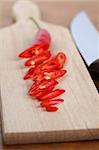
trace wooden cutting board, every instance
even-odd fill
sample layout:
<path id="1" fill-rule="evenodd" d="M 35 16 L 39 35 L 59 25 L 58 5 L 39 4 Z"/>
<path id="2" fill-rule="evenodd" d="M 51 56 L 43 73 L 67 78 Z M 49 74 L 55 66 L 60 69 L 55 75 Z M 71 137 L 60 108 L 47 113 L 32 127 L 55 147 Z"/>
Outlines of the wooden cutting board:
<path id="1" fill-rule="evenodd" d="M 97 139 L 99 138 L 99 95 L 87 70 L 74 44 L 71 36 L 69 30 L 63 27 L 56 25 L 50 24 L 40 20 L 40 15 L 38 7 L 34 3 L 25 0 L 21 0 L 14 5 L 13 9 L 14 19 L 17 21 L 13 25 L 0 30 L 0 78 L 1 98 L 2 112 L 1 110 L 2 122 L 2 134 L 3 140 L 5 144 L 39 143 L 52 142 L 72 141 L 76 140 Z M 34 18 L 38 22 L 42 28 L 46 28 L 51 34 L 52 38 L 52 43 L 50 49 L 53 55 L 59 51 L 63 51 L 67 54 L 68 58 L 68 62 L 65 67 L 68 71 L 68 75 L 61 80 L 60 87 L 66 90 L 65 94 L 61 96 L 66 101 L 59 105 L 59 111 L 51 113 L 44 111 L 39 107 L 39 103 L 27 95 L 27 91 L 30 86 L 32 82 L 22 80 L 24 73 L 25 75 L 26 70 L 23 65 L 23 60 L 18 59 L 18 54 L 23 50 L 29 47 L 33 44 L 34 37 L 38 30 L 34 22 L 29 19 L 30 17 Z"/>

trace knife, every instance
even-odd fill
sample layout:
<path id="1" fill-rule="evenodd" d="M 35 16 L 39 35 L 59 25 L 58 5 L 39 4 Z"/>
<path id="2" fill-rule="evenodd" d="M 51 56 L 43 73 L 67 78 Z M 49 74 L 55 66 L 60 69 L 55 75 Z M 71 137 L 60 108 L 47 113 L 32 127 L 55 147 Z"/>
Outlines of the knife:
<path id="1" fill-rule="evenodd" d="M 82 56 L 93 75 L 97 76 L 99 79 L 99 33 L 94 26 L 91 21 L 88 17 L 85 12 L 83 12 L 83 11 L 79 13 L 73 20 L 71 24 L 71 27 L 70 27 L 73 38 Z"/>

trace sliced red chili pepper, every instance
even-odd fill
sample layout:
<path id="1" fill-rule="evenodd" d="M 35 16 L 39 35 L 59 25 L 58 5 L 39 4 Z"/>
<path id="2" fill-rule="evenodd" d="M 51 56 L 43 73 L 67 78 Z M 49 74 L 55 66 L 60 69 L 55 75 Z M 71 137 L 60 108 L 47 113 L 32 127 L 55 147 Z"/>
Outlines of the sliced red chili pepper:
<path id="1" fill-rule="evenodd" d="M 46 88 L 46 92 L 45 90 L 40 92 L 35 93 L 35 95 L 30 94 L 32 95 L 30 96 L 33 96 L 39 100 L 40 101 L 41 101 L 41 97 L 42 97 L 48 93 L 52 91 L 51 90 L 55 88 L 55 85 L 50 86 L 47 90 Z"/>
<path id="2" fill-rule="evenodd" d="M 50 45 L 51 39 L 50 35 L 48 31 L 44 29 L 42 29 L 39 31 L 38 32 L 36 36 L 35 42 L 34 42 L 33 46 L 27 49 L 21 53 L 20 52 L 19 57 L 24 58 L 29 58 L 39 54 L 45 51 L 46 49 L 47 51 Z"/>
<path id="3" fill-rule="evenodd" d="M 38 92 L 40 93 L 34 95 L 30 94 L 32 96 L 33 96 L 40 101 L 41 101 L 40 98 L 45 95 L 45 92 L 43 90 L 42 92 Z"/>
<path id="4" fill-rule="evenodd" d="M 32 92 L 30 91 L 35 91 L 38 87 L 40 84 L 41 83 L 36 83 L 38 82 L 34 83 L 33 83 L 29 91 L 27 92 L 30 93 Z"/>
<path id="5" fill-rule="evenodd" d="M 63 52 L 59 52 L 56 56 L 57 62 L 58 60 L 59 67 L 60 69 L 63 68 L 64 64 L 65 64 L 66 60 L 67 59 L 65 54 Z"/>
<path id="6" fill-rule="evenodd" d="M 35 68 L 34 69 L 33 73 L 32 73 L 32 78 L 36 75 L 42 74 L 42 73 L 46 71 L 49 72 L 54 70 L 57 69 L 59 64 L 57 62 L 55 57 L 53 57 L 53 58 L 49 60 L 44 62 L 44 63 L 40 65 Z M 28 73 L 32 71 L 28 71 L 27 75 L 28 74 L 30 74 Z M 28 75 L 28 76 L 29 76 L 29 75 Z M 31 76 L 30 76 L 30 77 L 31 77 Z"/>
<path id="7" fill-rule="evenodd" d="M 43 73 L 41 73 L 37 75 L 36 73 L 33 77 L 33 79 L 35 82 L 39 82 L 44 79 Z"/>
<path id="8" fill-rule="evenodd" d="M 42 89 L 40 89 L 34 92 L 31 93 L 35 95 L 35 97 L 41 98 L 39 96 L 40 91 L 41 92 L 43 92 L 40 94 L 44 95 L 48 92 L 55 88 L 55 87 L 58 83 L 59 82 L 55 82 L 57 83 L 49 84 L 45 87 L 45 89 L 40 90 Z M 48 88 L 47 89 L 47 87 L 48 87 Z"/>
<path id="9" fill-rule="evenodd" d="M 56 89 L 54 90 L 53 90 L 46 94 L 44 96 L 39 99 L 43 100 L 48 100 L 56 97 L 64 93 L 66 91 L 62 89 Z"/>
<path id="10" fill-rule="evenodd" d="M 48 31 L 44 29 L 41 29 L 37 34 L 33 46 L 24 51 L 20 54 L 19 53 L 19 57 L 26 58 L 30 58 L 27 62 L 26 60 L 25 66 L 31 66 L 33 67 L 29 69 L 27 73 L 24 77 L 24 79 L 27 79 L 32 78 L 35 82 L 30 89 L 29 92 L 30 95 L 33 96 L 39 100 L 41 100 L 42 101 L 41 106 L 46 108 L 46 110 L 51 112 L 59 110 L 58 109 L 58 108 L 53 106 L 59 103 L 65 101 L 62 99 L 52 99 L 60 95 L 65 92 L 65 90 L 59 89 L 54 89 L 55 87 L 58 83 L 56 80 L 57 78 L 61 77 L 66 74 L 67 71 L 65 70 L 61 70 L 63 67 L 67 59 L 64 53 L 60 52 L 55 56 L 49 60 L 48 60 L 51 56 L 51 55 L 50 51 L 47 51 L 50 45 L 51 39 L 50 35 Z"/>
<path id="11" fill-rule="evenodd" d="M 67 70 L 56 70 L 52 72 L 44 72 L 44 78 L 47 79 L 51 79 L 49 78 L 56 79 L 63 76 L 67 73 Z"/>
<path id="12" fill-rule="evenodd" d="M 45 71 L 47 70 L 48 71 L 52 71 L 53 69 L 57 69 L 58 65 L 55 58 L 52 58 L 52 59 L 48 61 L 43 64 L 42 63 L 41 69 Z"/>
<path id="13" fill-rule="evenodd" d="M 58 68 L 58 64 L 55 58 L 53 58 L 49 60 L 44 62 L 44 63 L 39 66 L 35 68 L 34 73 L 35 76 L 37 73 L 37 75 L 46 71 L 49 72 L 54 70 Z"/>
<path id="14" fill-rule="evenodd" d="M 34 72 L 34 68 L 30 68 L 24 77 L 24 80 L 26 80 L 30 78 L 32 78 L 33 72 Z"/>
<path id="15" fill-rule="evenodd" d="M 38 55 L 43 52 L 44 52 L 43 45 L 43 44 L 38 45 L 36 44 L 31 47 L 27 49 L 21 53 L 19 55 L 20 58 L 28 58 Z"/>
<path id="16" fill-rule="evenodd" d="M 62 68 L 66 60 L 66 57 L 64 53 L 61 52 L 59 53 L 55 56 L 49 60 L 45 62 L 40 66 L 35 69 L 34 74 L 39 74 L 46 71 L 48 72 L 52 72 L 53 70 L 57 70 Z"/>
<path id="17" fill-rule="evenodd" d="M 67 73 L 67 70 L 55 70 L 52 72 L 45 72 L 34 76 L 33 79 L 34 81 L 38 82 L 44 79 L 48 80 L 51 79 L 56 79 L 63 76 Z"/>
<path id="18" fill-rule="evenodd" d="M 49 51 L 44 51 L 44 52 L 38 55 L 37 55 L 34 57 L 25 62 L 25 66 L 33 66 L 35 69 L 35 67 L 43 62 L 51 57 L 51 52 Z"/>
<path id="19" fill-rule="evenodd" d="M 49 90 L 50 88 L 50 90 L 54 88 L 58 83 L 56 80 L 50 79 L 52 80 L 46 81 L 48 80 L 44 80 L 40 83 L 35 84 L 35 88 L 36 87 L 34 91 L 34 83 L 32 86 L 30 90 L 29 89 L 29 94 L 33 96 L 34 95 L 36 95 L 36 98 L 38 96 L 39 92 L 45 92 Z"/>
<path id="20" fill-rule="evenodd" d="M 50 107 L 46 107 L 46 111 L 50 112 L 54 112 L 58 110 L 58 108 L 57 107 L 49 106 Z"/>
<path id="21" fill-rule="evenodd" d="M 64 101 L 63 99 L 53 99 L 49 100 L 45 100 L 40 103 L 41 107 L 46 107 L 58 104 Z"/>
<path id="22" fill-rule="evenodd" d="M 52 91 L 51 90 L 55 88 L 55 85 L 51 85 L 50 87 L 43 91 L 36 92 L 35 95 L 30 94 L 32 95 L 30 96 L 33 96 L 39 100 L 40 101 L 41 101 L 41 97 L 42 97 L 48 93 Z"/>

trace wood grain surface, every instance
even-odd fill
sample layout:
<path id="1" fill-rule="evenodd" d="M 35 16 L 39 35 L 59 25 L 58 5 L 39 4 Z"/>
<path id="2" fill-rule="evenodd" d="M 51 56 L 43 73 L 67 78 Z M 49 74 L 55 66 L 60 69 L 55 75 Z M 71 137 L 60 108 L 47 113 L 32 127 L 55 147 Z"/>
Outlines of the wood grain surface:
<path id="1" fill-rule="evenodd" d="M 71 19 L 78 9 L 78 11 L 83 8 L 85 8 L 89 14 L 90 17 L 93 16 L 92 19 L 96 25 L 98 29 L 98 25 L 97 21 L 98 15 L 97 16 L 95 15 L 99 13 L 97 12 L 96 14 L 97 6 L 97 2 L 91 2 L 89 5 L 89 2 L 73 2 L 75 3 L 69 2 L 61 2 L 63 3 L 58 2 L 57 5 L 55 3 L 57 2 L 38 2 L 39 5 L 42 11 L 42 13 L 43 17 L 46 21 L 47 19 L 51 22 L 66 25 L 62 22 L 61 18 L 63 17 L 57 17 L 57 13 L 58 9 L 63 8 L 65 8 L 61 10 L 67 14 L 67 11 L 68 13 L 71 8 L 72 12 L 74 9 L 74 13 L 72 14 L 68 14 L 69 17 L 70 15 Z M 49 149 L 65 149 L 67 148 L 71 150 L 72 149 L 76 150 L 77 149 L 83 150 L 90 149 L 90 150 L 92 149 L 99 150 L 98 141 L 92 142 L 86 142 L 70 143 L 53 144 L 40 144 L 36 145 L 20 146 L 12 146 L 8 147 L 6 146 L 2 146 L 2 140 L 1 142 L 1 149 L 8 150 L 13 149 L 11 150 L 20 149 L 18 150 L 23 149 Z M 9 16 L 9 18 L 11 17 L 11 13 L 7 13 L 7 10 L 9 11 L 9 10 L 11 11 L 12 2 L 2 2 L 2 4 L 0 6 L 3 10 L 4 9 L 6 10 L 4 14 L 6 16 L 7 14 L 7 19 Z M 8 22 L 2 21 L 3 23 L 1 25 L 2 27 L 6 25 L 7 24 L 11 24 L 10 20 L 8 18 Z M 48 18 L 50 15 L 49 15 L 52 11 L 49 10 L 53 10 L 54 13 L 51 16 L 51 18 L 48 19 Z M 70 21 L 69 19 L 67 25 L 69 25 Z M 56 14 L 56 18 L 55 18 L 52 17 L 55 16 Z M 61 14 L 63 13 L 60 10 Z M 4 15 L 0 15 L 1 16 L 3 16 Z M 56 5 L 56 10 L 55 8 Z M 67 8 L 66 10 L 64 9 Z M 1 8 L 0 10 L 1 13 Z M 90 4 L 90 8 L 89 6 Z M 48 11 L 48 15 L 47 13 Z M 4 20 L 6 20 L 5 18 Z M 7 9 L 6 8 L 7 6 Z M 51 8 L 53 9 L 50 9 Z M 52 21 L 51 19 L 52 18 Z M 55 20 L 56 19 L 56 22 Z"/>

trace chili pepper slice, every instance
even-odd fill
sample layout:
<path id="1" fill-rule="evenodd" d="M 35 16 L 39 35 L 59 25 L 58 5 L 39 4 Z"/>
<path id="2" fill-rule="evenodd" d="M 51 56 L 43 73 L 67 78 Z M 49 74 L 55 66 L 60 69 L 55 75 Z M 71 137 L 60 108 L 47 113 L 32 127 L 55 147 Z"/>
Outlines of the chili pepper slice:
<path id="1" fill-rule="evenodd" d="M 37 74 L 34 75 L 32 79 L 36 82 L 39 82 L 44 79 L 43 73 L 41 73 L 37 75 Z"/>
<path id="2" fill-rule="evenodd" d="M 40 101 L 42 100 L 40 98 L 45 95 L 45 91 L 41 91 L 43 92 L 39 92 L 39 93 L 34 95 L 30 94 L 32 96 L 33 96 Z"/>
<path id="3" fill-rule="evenodd" d="M 56 56 L 56 57 L 54 57 L 51 59 L 45 62 L 39 66 L 35 68 L 34 67 L 34 71 L 32 68 L 32 72 L 31 74 L 31 69 L 30 69 L 24 78 L 24 79 L 33 78 L 36 82 L 38 79 L 38 81 L 42 79 L 43 78 L 43 73 L 47 74 L 45 73 L 47 72 L 49 73 L 47 73 L 48 75 L 49 76 L 45 75 L 44 76 L 47 80 L 48 79 L 53 78 L 57 78 L 62 76 L 68 71 L 63 70 L 59 70 L 55 71 L 55 69 L 60 68 L 60 66 L 62 67 L 64 65 L 65 61 L 65 59 L 61 60 L 60 57 L 61 54 L 63 58 L 64 56 L 64 54 L 62 53 L 58 53 Z M 45 56 L 47 57 L 45 58 L 50 57 L 50 53 L 49 52 L 45 54 L 47 55 L 48 54 L 48 56 Z M 39 57 L 36 57 L 36 59 L 38 62 L 38 63 L 40 62 Z M 59 64 L 59 63 L 60 59 L 62 63 L 63 61 L 63 64 Z M 29 62 L 28 60 L 27 65 L 29 65 L 31 61 Z M 56 58 L 57 58 L 59 59 L 57 63 L 57 61 Z M 41 57 L 44 53 L 40 55 Z M 40 56 L 41 60 L 44 60 L 41 58 Z M 32 64 L 36 64 L 34 63 L 32 62 Z M 30 76 L 29 74 L 30 72 Z"/>
<path id="4" fill-rule="evenodd" d="M 60 103 L 64 101 L 63 99 L 52 99 L 50 100 L 45 100 L 40 103 L 41 107 L 46 107 L 55 105 Z"/>
<path id="5" fill-rule="evenodd" d="M 52 91 L 53 88 L 54 90 L 55 86 L 56 85 L 54 85 L 50 86 L 47 90 L 46 88 L 46 92 L 44 89 L 44 91 L 40 91 L 36 93 L 34 94 L 36 95 L 31 94 L 31 96 L 33 96 L 39 100 L 40 101 L 41 101 L 41 97 L 42 97 L 48 93 Z"/>
<path id="6" fill-rule="evenodd" d="M 25 58 L 29 58 L 34 56 L 40 54 L 46 50 L 48 50 L 48 49 L 50 45 L 51 39 L 50 35 L 48 31 L 44 29 L 42 29 L 39 31 L 38 32 L 36 36 L 35 42 L 34 42 L 33 46 L 27 49 L 18 55 L 20 56 L 18 57 Z"/>
<path id="7" fill-rule="evenodd" d="M 35 91 L 38 87 L 40 84 L 41 83 L 36 83 L 38 82 L 34 83 L 33 83 L 29 91 L 27 92 L 30 93 L 32 92 L 30 91 Z"/>
<path id="8" fill-rule="evenodd" d="M 46 94 L 40 98 L 43 102 L 43 100 L 48 100 L 56 97 L 64 93 L 66 91 L 62 89 L 56 89 L 54 90 L 53 90 Z"/>
<path id="9" fill-rule="evenodd" d="M 67 70 L 55 70 L 52 72 L 45 72 L 34 76 L 33 79 L 34 81 L 38 82 L 44 79 L 48 80 L 51 79 L 55 79 L 59 78 L 63 76 L 67 73 Z"/>
<path id="10" fill-rule="evenodd" d="M 59 69 L 63 68 L 64 64 L 65 64 L 66 60 L 67 59 L 65 54 L 63 52 L 59 52 L 56 56 L 57 61 L 59 65 Z"/>
<path id="11" fill-rule="evenodd" d="M 66 57 L 64 53 L 60 52 L 58 54 L 49 60 L 45 62 L 42 64 L 41 65 L 41 66 L 36 68 L 34 72 L 35 74 L 39 74 L 46 71 L 48 72 L 52 72 L 54 70 L 58 70 L 62 68 L 66 60 Z"/>
<path id="12" fill-rule="evenodd" d="M 42 97 L 48 93 L 52 91 L 51 90 L 55 88 L 55 85 L 51 85 L 49 88 L 43 91 L 36 92 L 34 95 L 32 93 L 31 96 L 33 96 L 38 99 L 40 101 L 41 101 L 41 97 Z"/>
<path id="13" fill-rule="evenodd" d="M 46 71 L 49 72 L 50 72 L 57 69 L 58 68 L 58 64 L 55 60 L 55 58 L 53 58 L 49 60 L 44 62 L 44 63 L 39 66 L 35 68 L 34 73 L 34 75 L 38 74 L 37 75 Z"/>
<path id="14" fill-rule="evenodd" d="M 33 70 L 32 75 L 31 73 L 31 67 L 29 70 L 26 75 L 26 76 L 29 76 L 29 73 L 31 74 L 30 76 L 30 78 L 32 78 L 36 75 L 42 74 L 44 71 L 48 71 L 48 72 L 53 70 L 53 69 L 57 68 L 58 64 L 54 61 L 56 59 L 53 58 L 49 60 L 44 62 L 44 63 L 40 65 L 35 68 L 33 69 L 35 70 L 32 69 Z M 25 78 L 25 77 L 24 76 L 24 78 Z M 29 78 L 29 77 L 28 77 L 28 78 Z"/>
<path id="15" fill-rule="evenodd" d="M 34 68 L 38 65 L 40 64 L 51 57 L 51 52 L 49 51 L 44 51 L 44 52 L 38 55 L 37 55 L 34 57 L 25 62 L 25 66 L 32 66 Z"/>
<path id="16" fill-rule="evenodd" d="M 57 79 L 55 78 L 61 77 L 66 74 L 67 71 L 65 70 L 56 70 L 52 72 L 44 72 L 44 76 L 46 80 L 47 78 L 48 77 L 53 78 Z"/>
<path id="17" fill-rule="evenodd" d="M 34 68 L 30 68 L 24 77 L 24 80 L 26 80 L 30 78 L 32 78 L 33 72 L 34 72 Z"/>
<path id="18" fill-rule="evenodd" d="M 21 53 L 19 55 L 20 58 L 28 58 L 38 55 L 43 52 L 44 52 L 43 45 L 45 44 L 39 44 L 41 45 L 35 44 L 33 46 L 27 49 Z"/>
<path id="19" fill-rule="evenodd" d="M 50 88 L 50 90 L 54 88 L 58 83 L 56 80 L 50 79 L 52 80 L 46 81 L 48 80 L 44 80 L 40 83 L 35 84 L 35 85 L 34 87 L 34 83 L 32 86 L 29 91 L 29 94 L 33 96 L 34 95 L 35 96 L 36 94 L 36 98 L 38 96 L 39 92 L 45 92 L 49 90 Z M 35 88 L 35 91 L 34 89 Z"/>
<path id="20" fill-rule="evenodd" d="M 52 69 L 57 69 L 58 65 L 56 60 L 57 59 L 53 57 L 53 58 L 43 64 L 42 63 L 41 69 L 45 71 L 45 70 L 50 71 L 54 70 Z"/>
<path id="21" fill-rule="evenodd" d="M 45 89 L 40 90 L 42 89 L 32 92 L 31 91 L 32 95 L 34 94 L 35 97 L 38 97 L 38 99 L 42 97 L 43 96 L 38 96 L 40 95 L 44 95 L 50 91 L 55 88 L 55 86 L 59 83 L 55 82 L 57 83 L 51 84 L 53 85 L 49 84 L 45 87 L 44 85 Z M 39 94 L 40 92 L 41 94 Z M 48 88 L 47 89 L 47 87 L 48 87 Z M 41 92 L 42 92 L 43 93 L 41 93 Z"/>
<path id="22" fill-rule="evenodd" d="M 58 110 L 58 108 L 57 107 L 49 106 L 50 107 L 46 107 L 46 111 L 50 112 L 54 112 Z"/>

